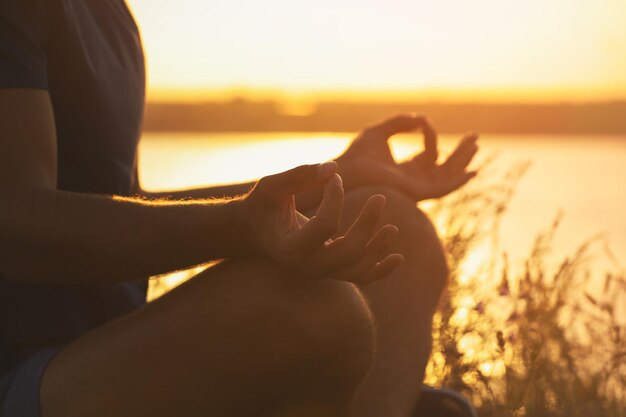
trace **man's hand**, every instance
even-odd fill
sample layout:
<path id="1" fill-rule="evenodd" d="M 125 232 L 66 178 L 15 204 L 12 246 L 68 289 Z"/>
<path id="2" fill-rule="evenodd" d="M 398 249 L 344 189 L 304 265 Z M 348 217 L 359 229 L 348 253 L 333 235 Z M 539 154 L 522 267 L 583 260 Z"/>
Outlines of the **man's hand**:
<path id="1" fill-rule="evenodd" d="M 364 130 L 354 141 L 344 155 L 338 158 L 340 173 L 346 184 L 346 190 L 362 186 L 378 185 L 389 186 L 401 190 L 417 201 L 444 196 L 459 188 L 475 176 L 476 172 L 465 170 L 478 150 L 477 142 L 478 136 L 474 134 L 468 134 L 463 137 L 455 150 L 444 163 L 438 165 L 437 133 L 424 117 L 411 115 L 400 115 Z M 414 131 L 421 130 L 424 136 L 424 151 L 408 161 L 398 164 L 392 156 L 388 142 L 389 138 L 396 134 Z"/>
<path id="2" fill-rule="evenodd" d="M 388 225 L 376 230 L 385 202 L 385 197 L 381 195 L 372 196 L 366 204 L 360 215 L 345 235 L 334 239 L 341 217 L 344 195 L 341 177 L 337 174 L 337 165 L 334 161 L 319 165 L 302 166 L 283 173 L 263 178 L 243 201 L 241 213 L 254 242 L 255 251 L 266 255 L 287 268 L 303 276 L 333 278 L 362 284 L 371 282 L 390 274 L 404 259 L 401 254 L 389 254 L 389 247 L 398 233 L 397 226 Z M 309 219 L 296 210 L 294 194 L 315 189 L 324 188 L 324 197 L 315 216 Z"/>

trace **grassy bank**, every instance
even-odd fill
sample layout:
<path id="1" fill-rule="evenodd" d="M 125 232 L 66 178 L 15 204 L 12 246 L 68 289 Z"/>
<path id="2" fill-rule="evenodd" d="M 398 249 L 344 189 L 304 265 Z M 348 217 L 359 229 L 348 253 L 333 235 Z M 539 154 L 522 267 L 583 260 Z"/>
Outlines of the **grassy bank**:
<path id="1" fill-rule="evenodd" d="M 602 272 L 591 261 L 591 250 L 602 243 L 595 240 L 582 241 L 576 253 L 557 261 L 550 257 L 553 238 L 558 231 L 559 219 L 537 237 L 533 247 L 522 265 L 510 265 L 505 254 L 499 253 L 497 237 L 499 224 L 525 166 L 519 166 L 497 181 L 490 184 L 478 182 L 436 204 L 431 210 L 448 253 L 451 270 L 449 287 L 434 322 L 434 350 L 427 372 L 427 383 L 454 388 L 469 397 L 484 417 L 543 416 L 626 417 L 626 330 L 623 307 L 626 302 L 626 278 L 616 262 L 614 271 Z M 483 254 L 477 260 L 476 252 Z"/>

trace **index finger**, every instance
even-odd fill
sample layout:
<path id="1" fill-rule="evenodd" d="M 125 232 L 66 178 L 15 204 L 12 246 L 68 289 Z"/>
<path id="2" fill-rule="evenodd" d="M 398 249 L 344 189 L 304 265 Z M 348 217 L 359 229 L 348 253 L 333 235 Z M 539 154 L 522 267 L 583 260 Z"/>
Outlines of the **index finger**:
<path id="1" fill-rule="evenodd" d="M 423 123 L 423 117 L 413 114 L 400 114 L 385 120 L 374 126 L 371 129 L 383 135 L 385 140 L 394 135 L 400 133 L 404 133 L 413 131 L 421 127 Z"/>
<path id="2" fill-rule="evenodd" d="M 323 186 L 337 173 L 338 168 L 337 163 L 333 161 L 329 161 L 322 164 L 303 165 L 281 173 L 262 178 L 257 184 L 255 188 L 271 196 L 288 197 L 295 194 Z"/>
<path id="3" fill-rule="evenodd" d="M 323 245 L 329 239 L 333 236 L 339 226 L 343 207 L 344 194 L 342 182 L 341 178 L 338 174 L 334 174 L 333 178 L 326 184 L 322 201 L 316 213 L 297 233 L 294 238 L 293 245 L 303 250 L 309 250 L 314 247 Z"/>
<path id="4" fill-rule="evenodd" d="M 389 119 L 371 128 L 383 135 L 385 141 L 392 136 L 399 133 L 404 133 L 413 131 L 417 129 L 421 129 L 424 140 L 424 150 L 423 155 L 427 162 L 434 164 L 438 157 L 438 140 L 436 131 L 426 117 L 413 114 L 402 114 Z"/>
<path id="5" fill-rule="evenodd" d="M 426 161 L 433 164 L 437 161 L 438 157 L 438 147 L 437 140 L 438 142 L 437 134 L 433 127 L 430 123 L 426 118 L 422 117 L 422 123 L 421 127 L 424 138 L 424 146 L 425 150 L 422 154 Z"/>

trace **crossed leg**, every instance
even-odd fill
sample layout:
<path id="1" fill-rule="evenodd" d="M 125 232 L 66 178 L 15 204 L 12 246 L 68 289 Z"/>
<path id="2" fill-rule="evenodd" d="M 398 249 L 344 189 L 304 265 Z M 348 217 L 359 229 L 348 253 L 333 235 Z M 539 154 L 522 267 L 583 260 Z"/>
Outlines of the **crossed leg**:
<path id="1" fill-rule="evenodd" d="M 366 199 L 373 194 L 382 193 L 388 198 L 383 221 L 397 224 L 401 230 L 396 247 L 408 260 L 388 278 L 363 289 L 371 307 L 364 300 L 359 290 L 351 284 L 330 280 L 303 280 L 294 278 L 267 260 L 257 259 L 224 262 L 208 270 L 140 310 L 91 332 L 66 347 L 51 361 L 42 381 L 42 417 L 169 417 L 178 415 L 205 417 L 209 415 L 286 417 L 407 417 L 416 400 L 430 349 L 430 330 L 432 315 L 445 280 L 446 270 L 442 252 L 432 225 L 410 200 L 394 190 L 376 188 L 357 190 L 346 195 L 345 224 L 355 218 Z"/>
<path id="2" fill-rule="evenodd" d="M 43 417 L 126 417 L 287 416 L 291 417 L 348 416 L 355 389 L 372 363 L 373 329 L 370 313 L 359 292 L 352 284 L 329 280 L 296 280 L 266 260 L 253 259 L 223 263 L 213 267 L 138 311 L 102 327 L 80 338 L 61 351 L 50 363 L 42 381 L 41 400 Z"/>

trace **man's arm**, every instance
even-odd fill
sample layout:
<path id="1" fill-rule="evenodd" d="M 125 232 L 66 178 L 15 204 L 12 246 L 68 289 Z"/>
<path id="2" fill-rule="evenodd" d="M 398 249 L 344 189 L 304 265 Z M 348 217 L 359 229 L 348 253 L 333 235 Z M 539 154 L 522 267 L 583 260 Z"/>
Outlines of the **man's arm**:
<path id="1" fill-rule="evenodd" d="M 56 283 L 78 282 L 88 284 L 140 279 L 203 263 L 213 259 L 236 256 L 247 251 L 246 233 L 232 229 L 237 226 L 238 201 L 214 201 L 160 202 L 64 192 L 57 189 L 56 140 L 53 112 L 48 92 L 41 90 L 0 90 L 0 269 L 7 277 L 18 281 Z"/>
<path id="2" fill-rule="evenodd" d="M 135 172 L 135 194 L 150 199 L 182 200 L 187 199 L 212 199 L 235 198 L 249 192 L 254 186 L 256 182 L 240 183 L 187 189 L 172 191 L 153 192 L 143 189 L 140 185 L 137 172 Z M 317 189 L 297 194 L 297 208 L 301 211 L 308 211 L 318 206 L 322 199 L 323 191 Z"/>
<path id="3" fill-rule="evenodd" d="M 213 259 L 253 254 L 269 257 L 298 276 L 334 278 L 356 282 L 370 282 L 387 275 L 403 262 L 402 255 L 390 253 L 390 246 L 399 230 L 391 224 L 377 229 L 385 200 L 383 196 L 373 196 L 345 235 L 332 239 L 340 222 L 343 205 L 343 189 L 336 163 L 303 166 L 261 179 L 248 196 L 232 200 L 164 201 L 73 193 L 58 190 L 56 186 L 56 141 L 52 106 L 47 92 L 39 90 L 0 90 L 0 237 L 0 270 L 5 276 L 18 282 L 95 284 L 140 279 L 204 263 Z M 320 208 L 310 220 L 295 210 L 294 194 L 324 188 Z"/>
<path id="4" fill-rule="evenodd" d="M 135 175 L 136 180 L 135 184 L 135 194 L 150 199 L 182 200 L 189 199 L 216 199 L 233 198 L 248 193 L 254 186 L 257 182 L 240 183 L 206 187 L 202 187 L 178 190 L 174 191 L 162 191 L 154 192 L 145 190 L 140 186 L 137 173 Z"/>
<path id="5" fill-rule="evenodd" d="M 251 183 L 232 184 L 211 187 L 186 189 L 174 191 L 154 192 L 150 192 L 137 187 L 135 193 L 140 196 L 150 199 L 181 200 L 190 199 L 214 199 L 235 198 L 249 192 L 254 186 L 256 182 L 249 182 Z M 298 211 L 308 211 L 318 206 L 322 200 L 323 192 L 316 189 L 298 194 L 296 199 Z"/>

